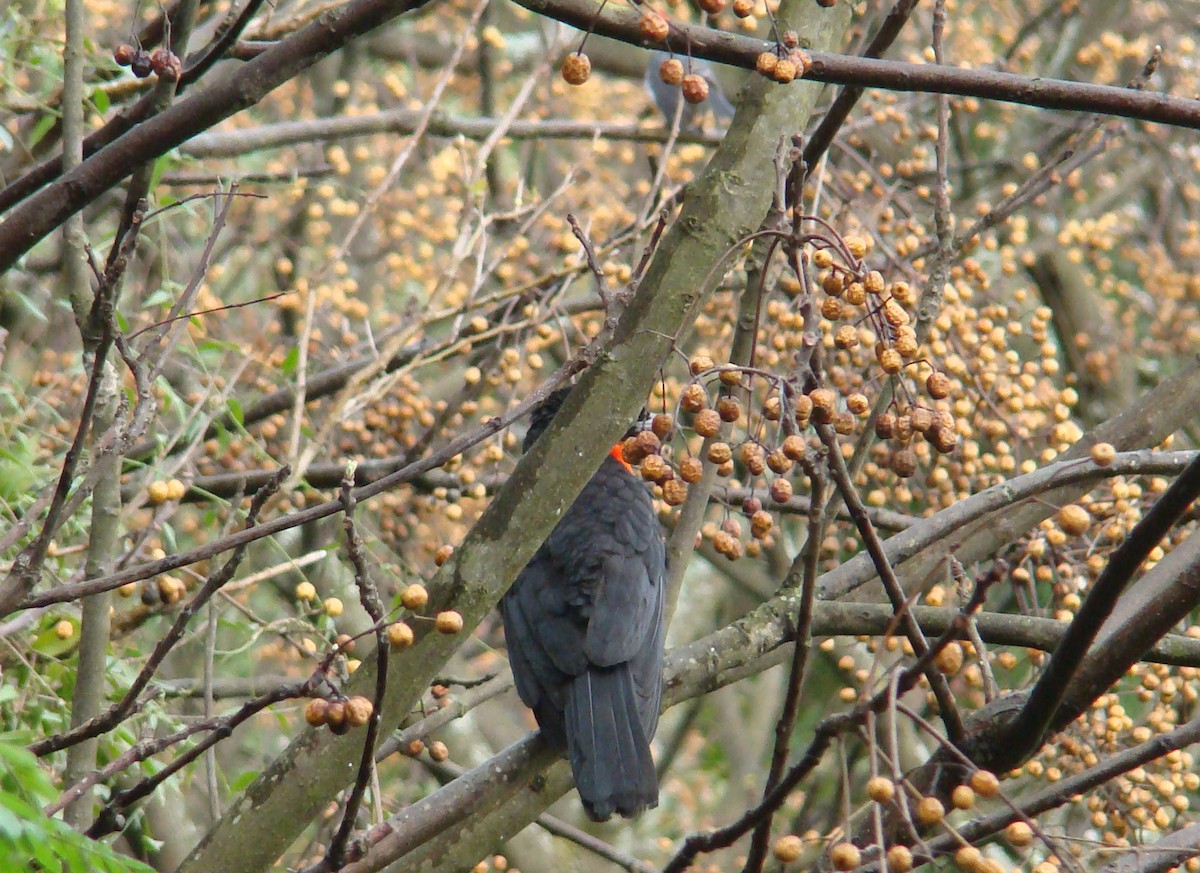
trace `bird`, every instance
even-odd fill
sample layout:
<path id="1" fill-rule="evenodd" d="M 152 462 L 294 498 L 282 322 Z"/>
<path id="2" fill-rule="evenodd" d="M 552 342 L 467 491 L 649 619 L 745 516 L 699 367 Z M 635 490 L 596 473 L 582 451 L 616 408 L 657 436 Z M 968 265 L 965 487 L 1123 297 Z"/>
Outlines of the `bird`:
<path id="1" fill-rule="evenodd" d="M 584 809 L 592 821 L 605 822 L 615 813 L 627 818 L 658 805 L 658 784 L 650 747 L 658 722 L 662 688 L 666 554 L 662 532 L 648 490 L 621 457 L 619 442 L 610 452 L 499 603 L 510 663 L 520 699 L 532 710 L 545 741 L 566 752 Z M 556 390 L 534 410 L 522 450 L 527 451 L 547 427 L 571 389 Z"/>
<path id="2" fill-rule="evenodd" d="M 684 103 L 680 120 L 681 129 L 696 127 L 707 106 L 711 108 L 718 121 L 727 121 L 732 118 L 735 108 L 725 95 L 713 69 L 707 61 L 697 58 L 680 58 L 686 70 L 702 77 L 709 85 L 708 99 L 702 104 Z M 645 84 L 657 107 L 664 116 L 668 125 L 673 123 L 678 104 L 682 97 L 680 87 L 663 82 L 659 72 L 662 62 L 674 57 L 671 53 L 659 50 L 651 53 L 645 74 Z"/>

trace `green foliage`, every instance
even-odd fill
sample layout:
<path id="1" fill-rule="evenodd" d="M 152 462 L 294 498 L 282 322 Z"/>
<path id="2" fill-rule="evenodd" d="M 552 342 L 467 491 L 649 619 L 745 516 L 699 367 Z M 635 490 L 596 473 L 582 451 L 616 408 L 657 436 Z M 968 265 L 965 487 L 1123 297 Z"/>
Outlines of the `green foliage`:
<path id="1" fill-rule="evenodd" d="M 107 845 L 94 841 L 75 831 L 60 820 L 46 816 L 41 807 L 57 798 L 58 792 L 50 778 L 39 766 L 36 758 L 23 748 L 21 737 L 16 734 L 0 735 L 0 871 L 35 870 L 57 873 L 98 871 L 102 873 L 150 873 L 152 868 L 136 860 L 118 855 Z"/>

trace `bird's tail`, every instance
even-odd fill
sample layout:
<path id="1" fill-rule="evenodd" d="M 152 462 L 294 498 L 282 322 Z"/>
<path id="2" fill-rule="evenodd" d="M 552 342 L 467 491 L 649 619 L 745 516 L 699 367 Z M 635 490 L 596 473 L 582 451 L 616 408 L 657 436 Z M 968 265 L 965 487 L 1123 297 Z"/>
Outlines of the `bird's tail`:
<path id="1" fill-rule="evenodd" d="M 634 687 L 627 663 L 608 668 L 592 667 L 572 680 L 567 695 L 565 713 L 568 754 L 578 791 L 589 818 L 598 822 L 606 820 L 615 812 L 627 818 L 658 803 L 658 786 L 648 740 L 638 715 Z"/>

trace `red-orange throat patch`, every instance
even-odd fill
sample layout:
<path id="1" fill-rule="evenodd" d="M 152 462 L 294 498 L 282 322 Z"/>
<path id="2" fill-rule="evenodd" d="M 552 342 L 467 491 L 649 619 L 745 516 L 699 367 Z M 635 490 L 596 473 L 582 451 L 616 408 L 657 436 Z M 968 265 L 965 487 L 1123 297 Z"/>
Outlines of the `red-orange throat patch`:
<path id="1" fill-rule="evenodd" d="M 609 456 L 624 466 L 625 469 L 631 473 L 633 472 L 630 464 L 623 458 L 623 443 L 619 442 L 613 446 L 609 453 Z"/>

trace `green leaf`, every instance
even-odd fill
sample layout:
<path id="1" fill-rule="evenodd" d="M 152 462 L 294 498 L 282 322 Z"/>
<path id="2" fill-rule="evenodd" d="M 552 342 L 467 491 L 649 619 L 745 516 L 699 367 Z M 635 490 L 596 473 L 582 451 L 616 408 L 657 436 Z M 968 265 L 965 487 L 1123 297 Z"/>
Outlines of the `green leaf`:
<path id="1" fill-rule="evenodd" d="M 239 427 L 242 427 L 244 423 L 244 411 L 240 401 L 233 397 L 227 399 L 227 408 L 232 421 Z"/>
<path id="2" fill-rule="evenodd" d="M 250 770 L 242 773 L 231 783 L 230 788 L 232 794 L 239 794 L 245 790 L 259 775 L 258 771 L 254 770 Z"/>
<path id="3" fill-rule="evenodd" d="M 178 550 L 177 538 L 172 526 L 169 524 L 164 523 L 160 531 L 165 549 L 168 553 L 173 553 Z"/>
<path id="4" fill-rule="evenodd" d="M 98 113 L 102 115 L 107 114 L 111 106 L 110 99 L 106 91 L 101 88 L 97 88 L 92 92 L 91 99 Z"/>
<path id="5" fill-rule="evenodd" d="M 26 148 L 32 150 L 38 143 L 55 125 L 57 121 L 56 117 L 52 115 L 44 115 L 39 120 L 32 132 Z"/>
<path id="6" fill-rule="evenodd" d="M 167 155 L 162 155 L 155 161 L 148 190 L 153 191 L 158 185 L 162 176 L 171 164 L 171 158 Z"/>
<path id="7" fill-rule="evenodd" d="M 281 366 L 282 373 L 286 376 L 290 376 L 296 371 L 299 360 L 299 350 L 298 346 L 293 346 L 286 354 Z"/>

